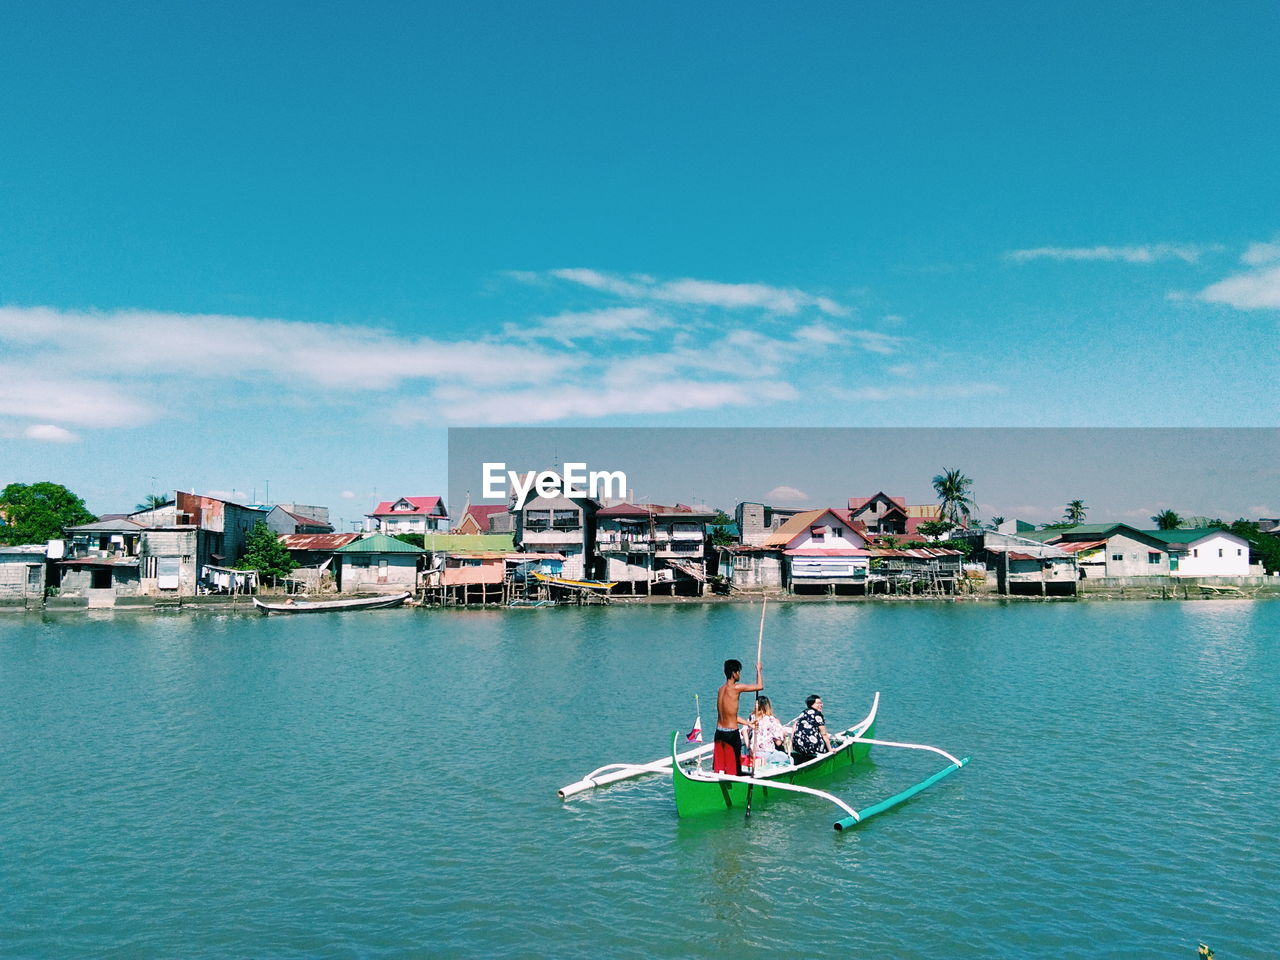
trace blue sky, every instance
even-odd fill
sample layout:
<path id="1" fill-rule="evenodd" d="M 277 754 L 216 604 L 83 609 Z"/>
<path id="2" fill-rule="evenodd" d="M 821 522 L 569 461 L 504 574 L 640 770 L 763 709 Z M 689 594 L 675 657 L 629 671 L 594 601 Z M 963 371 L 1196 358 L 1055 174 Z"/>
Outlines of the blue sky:
<path id="1" fill-rule="evenodd" d="M 1280 93 L 1280 10 L 1274 3 L 920 4 L 498 4 L 17 4 L 0 9 L 0 483 L 54 479 L 78 490 L 98 512 L 127 508 L 148 492 L 180 489 L 330 505 L 337 516 L 359 517 L 378 498 L 443 491 L 448 426 L 1054 426 L 1275 426 L 1280 322 L 1280 130 L 1269 107 Z"/>

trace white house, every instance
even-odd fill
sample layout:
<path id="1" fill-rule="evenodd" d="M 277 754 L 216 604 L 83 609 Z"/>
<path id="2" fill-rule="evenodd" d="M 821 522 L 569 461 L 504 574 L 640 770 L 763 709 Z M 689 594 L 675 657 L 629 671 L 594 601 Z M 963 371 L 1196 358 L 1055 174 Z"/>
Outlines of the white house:
<path id="1" fill-rule="evenodd" d="M 401 497 L 397 500 L 380 502 L 374 511 L 367 515 L 366 529 L 389 535 L 402 534 L 412 534 L 447 531 L 449 524 L 448 514 L 441 497 Z"/>
<path id="2" fill-rule="evenodd" d="M 764 546 L 781 549 L 784 557 L 785 585 L 791 590 L 816 588 L 825 591 L 833 590 L 839 585 L 865 585 L 869 568 L 870 555 L 864 538 L 853 526 L 849 512 L 830 509 L 819 509 L 799 513 L 784 523 L 766 539 Z"/>
<path id="3" fill-rule="evenodd" d="M 1212 528 L 1145 531 L 1151 536 L 1168 543 L 1170 575 L 1181 577 L 1232 576 L 1246 576 L 1250 574 L 1249 562 L 1250 550 L 1247 540 L 1225 530 Z"/>

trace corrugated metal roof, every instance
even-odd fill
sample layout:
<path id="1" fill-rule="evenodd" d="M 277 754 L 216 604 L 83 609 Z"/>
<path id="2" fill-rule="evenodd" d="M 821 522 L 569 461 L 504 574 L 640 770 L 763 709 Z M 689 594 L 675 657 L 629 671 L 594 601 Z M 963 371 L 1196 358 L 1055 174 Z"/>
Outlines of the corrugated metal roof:
<path id="1" fill-rule="evenodd" d="M 598 510 L 596 516 L 600 517 L 638 516 L 645 517 L 650 515 L 652 511 L 649 507 L 641 506 L 629 503 L 623 503 Z"/>
<path id="2" fill-rule="evenodd" d="M 429 533 L 424 535 L 424 544 L 426 549 L 433 552 L 458 553 L 491 552 L 509 552 L 514 550 L 514 539 L 512 534 L 453 534 L 443 533 L 435 534 Z"/>
<path id="3" fill-rule="evenodd" d="M 122 532 L 135 533 L 145 529 L 145 525 L 130 519 L 123 517 L 110 520 L 102 520 L 64 528 L 68 532 Z"/>
<path id="4" fill-rule="evenodd" d="M 920 559 L 933 559 L 942 557 L 962 555 L 960 551 L 948 548 L 934 547 L 930 548 L 902 548 L 892 549 L 880 548 L 870 551 L 870 555 L 878 557 L 906 557 Z"/>
<path id="5" fill-rule="evenodd" d="M 438 495 L 430 497 L 402 497 L 389 501 L 380 502 L 373 512 L 367 515 L 372 517 L 383 516 L 390 516 L 394 517 L 405 516 L 429 515 L 442 500 Z M 409 503 L 414 508 L 411 510 L 400 510 L 392 511 L 391 506 L 402 501 Z"/>
<path id="6" fill-rule="evenodd" d="M 805 511 L 798 513 L 786 521 L 765 540 L 764 545 L 768 546 L 783 547 L 802 532 L 815 521 L 830 511 L 823 509 Z"/>
<path id="7" fill-rule="evenodd" d="M 391 553 L 422 554 L 426 551 L 418 547 L 384 534 L 378 533 L 361 538 L 335 550 L 334 553 L 351 554 L 376 553 Z"/>
<path id="8" fill-rule="evenodd" d="M 1069 541 L 1058 543 L 1053 545 L 1062 551 L 1069 554 L 1073 554 L 1103 547 L 1106 545 L 1107 540 L 1097 540 L 1093 541 Z"/>
<path id="9" fill-rule="evenodd" d="M 279 541 L 289 550 L 306 551 L 331 551 L 347 545 L 360 537 L 358 533 L 328 534 L 286 534 L 278 537 Z"/>
<path id="10" fill-rule="evenodd" d="M 1244 540 L 1230 531 L 1219 528 L 1197 528 L 1195 529 L 1149 530 L 1141 531 L 1152 537 L 1170 544 L 1188 545 L 1212 535 L 1219 534 L 1230 536 L 1238 540 Z"/>
<path id="11" fill-rule="evenodd" d="M 873 555 L 869 550 L 850 548 L 845 549 L 827 548 L 796 548 L 782 551 L 789 556 L 819 556 L 842 557 L 867 557 Z"/>
<path id="12" fill-rule="evenodd" d="M 443 585 L 448 586 L 483 584 L 502 584 L 504 577 L 504 568 L 502 563 L 470 566 L 444 568 L 441 578 Z"/>

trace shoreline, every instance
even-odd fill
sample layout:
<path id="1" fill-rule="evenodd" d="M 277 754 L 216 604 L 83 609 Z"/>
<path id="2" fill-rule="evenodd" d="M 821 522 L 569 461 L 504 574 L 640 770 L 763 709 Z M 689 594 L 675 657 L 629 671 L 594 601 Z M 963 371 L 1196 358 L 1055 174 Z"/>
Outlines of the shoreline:
<path id="1" fill-rule="evenodd" d="M 695 605 L 753 605 L 767 599 L 770 603 L 789 604 L 878 605 L 883 604 L 993 604 L 1170 601 L 1181 603 L 1207 601 L 1228 602 L 1280 600 L 1280 583 L 1259 585 L 1246 594 L 1226 596 L 1201 595 L 1189 584 L 1182 591 L 1163 588 L 1128 586 L 1087 591 L 1073 596 L 1005 595 L 992 591 L 944 596 L 875 594 L 871 595 L 799 595 L 782 592 L 748 595 L 660 596 L 611 597 L 607 603 L 583 604 L 566 600 L 541 607 L 524 607 L 499 604 L 431 604 L 410 600 L 404 607 L 426 612 L 447 611 L 454 612 L 508 610 L 512 612 L 553 608 L 595 606 L 601 608 Z M 91 606 L 86 597 L 49 598 L 41 603 L 17 601 L 0 602 L 0 613 L 79 614 L 94 612 L 142 613 L 208 611 L 221 613 L 238 612 L 261 614 L 250 596 L 214 596 L 175 598 L 127 598 L 130 602 Z M 343 599 L 357 595 L 335 595 L 327 599 Z"/>

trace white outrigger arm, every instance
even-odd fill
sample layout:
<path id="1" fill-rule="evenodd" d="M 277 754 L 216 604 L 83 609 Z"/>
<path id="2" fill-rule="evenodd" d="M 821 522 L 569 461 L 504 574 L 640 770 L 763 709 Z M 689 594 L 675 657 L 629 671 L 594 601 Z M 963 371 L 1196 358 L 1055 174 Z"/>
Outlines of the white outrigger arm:
<path id="1" fill-rule="evenodd" d="M 648 763 L 638 764 L 627 764 L 617 763 L 605 765 L 591 772 L 580 780 L 561 788 L 557 792 L 559 799 L 563 800 L 590 789 L 651 773 L 662 773 L 671 769 L 673 757 L 669 754 L 659 759 Z M 678 756 L 680 761 L 693 760 L 711 753 L 715 744 L 707 743 Z"/>

